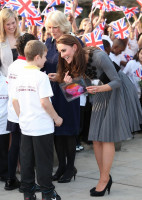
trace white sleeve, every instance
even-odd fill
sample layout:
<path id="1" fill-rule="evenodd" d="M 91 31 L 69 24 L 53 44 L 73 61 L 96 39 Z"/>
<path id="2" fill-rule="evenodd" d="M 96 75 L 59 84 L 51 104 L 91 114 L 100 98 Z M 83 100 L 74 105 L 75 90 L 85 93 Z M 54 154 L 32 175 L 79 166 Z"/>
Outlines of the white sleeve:
<path id="1" fill-rule="evenodd" d="M 123 70 L 124 73 L 128 75 L 130 73 L 131 69 L 132 61 L 129 61 L 126 65 L 124 69 Z"/>
<path id="2" fill-rule="evenodd" d="M 53 93 L 50 82 L 48 77 L 45 73 L 41 72 L 42 74 L 41 78 L 38 85 L 39 94 L 40 98 L 51 97 L 53 96 Z"/>

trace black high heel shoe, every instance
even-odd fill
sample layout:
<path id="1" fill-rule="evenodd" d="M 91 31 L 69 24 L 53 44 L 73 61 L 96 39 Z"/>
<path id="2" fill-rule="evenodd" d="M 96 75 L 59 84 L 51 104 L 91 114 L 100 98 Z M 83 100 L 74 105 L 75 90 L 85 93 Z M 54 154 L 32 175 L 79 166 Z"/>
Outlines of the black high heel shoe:
<path id="1" fill-rule="evenodd" d="M 110 178 L 105 188 L 103 189 L 105 190 L 100 191 L 96 191 L 93 187 L 90 191 L 92 192 L 90 192 L 90 196 L 99 197 L 100 196 L 104 196 L 107 189 L 109 195 L 110 193 L 110 191 L 112 183 L 112 178 L 110 174 Z"/>
<path id="2" fill-rule="evenodd" d="M 74 177 L 74 181 L 75 179 L 75 177 L 77 173 L 77 169 L 75 167 L 74 169 L 71 173 L 71 171 L 68 171 L 64 174 L 63 175 L 58 181 L 58 183 L 66 183 L 70 182 L 73 177 Z"/>
<path id="3" fill-rule="evenodd" d="M 58 169 L 54 175 L 52 177 L 52 181 L 58 181 L 64 173 L 65 171 L 65 169 L 62 170 Z"/>
<path id="4" fill-rule="evenodd" d="M 90 189 L 90 193 L 94 192 L 96 189 L 96 187 L 92 187 L 94 188 Z"/>
<path id="5" fill-rule="evenodd" d="M 90 189 L 90 193 L 94 192 L 95 189 L 96 191 L 96 187 L 92 187 L 94 188 Z M 108 176 L 112 179 L 111 175 Z"/>

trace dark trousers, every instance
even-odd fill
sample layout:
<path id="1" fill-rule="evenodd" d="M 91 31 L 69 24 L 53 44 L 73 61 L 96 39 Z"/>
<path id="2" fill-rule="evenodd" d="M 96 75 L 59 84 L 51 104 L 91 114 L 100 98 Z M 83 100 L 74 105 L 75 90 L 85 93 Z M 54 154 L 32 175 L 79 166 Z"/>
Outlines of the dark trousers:
<path id="1" fill-rule="evenodd" d="M 13 179 L 15 178 L 16 174 L 16 170 L 18 161 L 20 148 L 21 132 L 12 132 L 11 135 L 12 137 L 11 144 L 8 154 L 8 178 Z"/>
<path id="2" fill-rule="evenodd" d="M 8 156 L 9 140 L 9 134 L 2 134 L 4 135 L 0 135 L 0 177 L 7 178 L 8 174 Z"/>
<path id="3" fill-rule="evenodd" d="M 7 130 L 11 132 L 11 143 L 10 148 L 8 154 L 8 178 L 10 179 L 14 179 L 16 175 L 16 170 L 19 157 L 20 146 L 21 134 L 21 130 L 19 124 L 20 123 L 16 123 L 9 121 L 7 121 Z"/>
<path id="4" fill-rule="evenodd" d="M 35 181 L 35 170 L 36 168 L 37 180 L 37 181 L 40 186 L 42 192 L 48 192 L 54 190 L 55 187 L 52 183 L 53 160 L 53 134 L 49 134 L 41 136 L 27 136 L 22 134 L 21 139 L 20 159 L 21 161 L 21 187 L 25 193 L 27 192 L 32 193 L 34 189 Z"/>
<path id="5" fill-rule="evenodd" d="M 54 142 L 57 155 L 59 163 L 59 171 L 62 171 L 66 169 L 67 170 L 72 170 L 70 171 L 74 170 L 74 165 L 76 150 L 76 137 L 75 135 L 71 136 L 68 136 L 61 135 L 57 136 L 54 136 Z"/>

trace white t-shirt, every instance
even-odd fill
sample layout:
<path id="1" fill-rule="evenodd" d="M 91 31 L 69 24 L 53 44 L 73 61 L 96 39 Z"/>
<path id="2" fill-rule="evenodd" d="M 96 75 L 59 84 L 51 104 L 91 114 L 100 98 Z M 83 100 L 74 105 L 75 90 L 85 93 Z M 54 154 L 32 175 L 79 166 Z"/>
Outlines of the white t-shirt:
<path id="1" fill-rule="evenodd" d="M 20 73 L 22 73 L 23 68 L 27 65 L 27 64 L 26 60 L 20 59 L 15 60 L 9 67 L 8 70 L 8 75 L 6 81 L 8 84 L 8 93 L 9 97 L 8 106 L 8 120 L 15 123 L 19 123 L 19 120 L 17 115 L 13 107 L 12 102 L 12 91 L 13 93 L 15 83 L 17 78 Z"/>
<path id="2" fill-rule="evenodd" d="M 112 53 L 111 52 L 109 56 L 113 62 L 114 61 L 118 66 L 120 66 L 122 71 L 124 70 L 125 66 L 121 65 L 120 64 L 121 61 L 127 62 L 128 61 L 125 56 L 127 56 L 127 55 L 132 58 L 133 58 L 136 53 L 138 49 L 138 45 L 136 39 L 130 40 L 129 38 L 128 45 L 127 43 L 126 47 L 124 51 L 122 51 L 122 53 L 116 56 L 116 55 Z"/>
<path id="3" fill-rule="evenodd" d="M 20 107 L 20 111 L 19 122 L 22 133 L 22 134 L 32 136 L 39 136 L 49 134 L 54 132 L 54 124 L 53 120 L 49 115 L 43 108 L 41 105 L 40 100 L 42 98 L 49 97 L 53 96 L 53 94 L 49 79 L 47 75 L 39 70 L 39 68 L 34 66 L 29 66 L 24 69 L 22 75 L 19 75 L 16 84 L 16 89 L 14 93 L 13 94 L 13 98 L 18 100 Z"/>
<path id="4" fill-rule="evenodd" d="M 6 81 L 6 77 L 3 76 L 1 72 L 0 73 L 0 135 L 5 134 L 10 132 L 8 131 L 6 131 L 7 121 L 7 111 L 8 95 L 8 91 Z"/>
<path id="5" fill-rule="evenodd" d="M 132 60 L 128 62 L 123 71 L 124 73 L 128 75 L 128 76 L 135 86 L 137 90 L 138 96 L 140 99 L 141 91 L 138 81 L 139 83 L 140 79 L 136 74 L 136 69 L 137 71 L 140 67 L 142 70 L 142 66 L 139 61 L 133 60 Z"/>
<path id="6" fill-rule="evenodd" d="M 120 56 L 121 61 L 128 62 L 128 61 L 125 56 L 128 56 L 133 58 L 134 54 L 135 55 L 133 50 L 128 46 L 130 45 L 127 45 L 125 49 L 120 55 L 121 57 Z M 124 70 L 125 66 L 122 65 L 120 66 L 122 71 Z"/>
<path id="7" fill-rule="evenodd" d="M 120 66 L 121 56 L 121 54 L 117 55 L 117 56 L 114 54 L 110 52 L 109 56 L 111 60 L 115 62 L 118 66 Z"/>
<path id="8" fill-rule="evenodd" d="M 133 52 L 133 54 L 134 56 L 137 52 L 139 47 L 138 44 L 136 37 L 136 35 L 135 35 L 133 40 L 132 41 L 129 37 L 129 47 Z"/>

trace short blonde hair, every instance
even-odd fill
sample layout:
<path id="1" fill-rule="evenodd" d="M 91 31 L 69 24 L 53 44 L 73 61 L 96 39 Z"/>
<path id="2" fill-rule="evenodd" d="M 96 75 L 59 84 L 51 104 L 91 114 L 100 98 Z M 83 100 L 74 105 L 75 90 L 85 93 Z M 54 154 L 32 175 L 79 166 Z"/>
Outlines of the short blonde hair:
<path id="1" fill-rule="evenodd" d="M 82 20 L 80 24 L 79 29 L 83 29 L 83 23 L 86 22 L 90 22 L 90 19 L 89 18 L 86 18 L 82 19 Z"/>
<path id="2" fill-rule="evenodd" d="M 24 49 L 24 53 L 27 61 L 33 61 L 35 57 L 35 56 L 39 55 L 41 57 L 43 56 L 44 52 L 47 52 L 47 48 L 45 44 L 40 41 L 36 40 L 31 40 L 29 41 L 28 41 Z"/>
<path id="3" fill-rule="evenodd" d="M 45 24 L 47 31 L 49 31 L 49 28 L 50 24 L 51 24 L 56 27 L 59 27 L 61 32 L 64 34 L 65 34 L 69 33 L 71 29 L 71 25 L 69 21 L 67 19 L 64 13 L 58 10 L 56 11 L 50 12 L 47 17 Z"/>
<path id="4" fill-rule="evenodd" d="M 6 33 L 4 29 L 4 25 L 9 19 L 9 18 L 13 17 L 15 18 L 17 27 L 14 34 L 15 38 L 18 38 L 20 35 L 19 25 L 19 21 L 16 15 L 11 9 L 5 8 L 1 10 L 0 13 L 0 42 L 4 42 L 6 39 Z"/>

